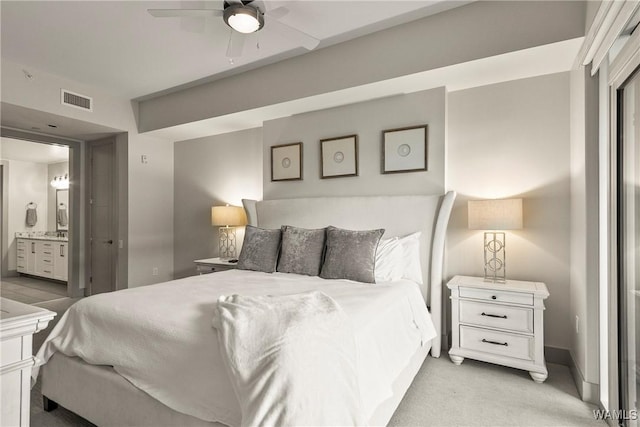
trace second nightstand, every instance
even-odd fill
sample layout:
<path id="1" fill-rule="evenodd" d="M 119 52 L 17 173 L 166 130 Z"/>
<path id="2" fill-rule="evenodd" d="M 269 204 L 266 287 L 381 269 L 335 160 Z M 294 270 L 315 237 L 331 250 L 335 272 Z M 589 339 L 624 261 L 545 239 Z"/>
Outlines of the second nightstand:
<path id="1" fill-rule="evenodd" d="M 229 262 L 229 260 L 224 260 L 218 257 L 216 258 L 203 259 L 197 260 L 193 260 L 196 265 L 196 269 L 199 274 L 205 274 L 229 270 L 237 268 L 237 262 L 233 263 Z"/>
<path id="2" fill-rule="evenodd" d="M 504 283 L 486 282 L 480 277 L 454 276 L 447 285 L 451 291 L 452 323 L 452 346 L 449 352 L 450 359 L 457 365 L 461 364 L 465 357 L 520 369 L 527 370 L 534 381 L 540 383 L 546 380 L 548 374 L 544 357 L 544 330 L 543 325 L 544 301 L 549 295 L 546 285 L 540 282 L 531 282 L 508 280 Z"/>

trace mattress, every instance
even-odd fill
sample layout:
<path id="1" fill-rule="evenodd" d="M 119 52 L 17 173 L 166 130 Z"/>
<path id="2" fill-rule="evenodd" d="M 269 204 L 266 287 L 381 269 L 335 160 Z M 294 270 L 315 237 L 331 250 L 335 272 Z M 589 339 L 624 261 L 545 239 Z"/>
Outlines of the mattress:
<path id="1" fill-rule="evenodd" d="M 79 357 L 89 364 L 110 366 L 135 386 L 172 409 L 208 421 L 216 421 L 232 426 L 241 425 L 240 408 L 223 365 L 216 333 L 211 324 L 216 301 L 220 295 L 240 294 L 247 295 L 280 295 L 319 290 L 333 298 L 343 309 L 353 324 L 358 354 L 358 379 L 365 412 L 368 418 L 379 404 L 392 395 L 392 383 L 409 362 L 418 349 L 436 335 L 435 331 L 417 284 L 407 281 L 371 285 L 342 280 L 325 280 L 321 278 L 279 273 L 271 274 L 233 270 L 89 297 L 77 303 L 66 312 L 37 355 L 43 364 L 56 352 Z"/>

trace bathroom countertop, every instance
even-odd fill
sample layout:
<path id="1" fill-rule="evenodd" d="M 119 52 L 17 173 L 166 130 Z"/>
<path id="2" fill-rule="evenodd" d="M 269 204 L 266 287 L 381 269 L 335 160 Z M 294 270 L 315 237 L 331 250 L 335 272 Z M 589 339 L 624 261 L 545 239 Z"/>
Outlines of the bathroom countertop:
<path id="1" fill-rule="evenodd" d="M 68 242 L 68 237 L 61 237 L 42 234 L 25 233 L 17 232 L 15 236 L 16 238 L 36 240 L 62 241 L 67 242 Z"/>

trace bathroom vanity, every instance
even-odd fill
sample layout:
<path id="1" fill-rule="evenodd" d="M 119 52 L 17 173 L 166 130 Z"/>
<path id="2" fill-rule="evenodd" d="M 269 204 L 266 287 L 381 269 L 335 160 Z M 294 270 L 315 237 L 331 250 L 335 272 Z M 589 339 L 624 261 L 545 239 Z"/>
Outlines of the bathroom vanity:
<path id="1" fill-rule="evenodd" d="M 24 237 L 16 236 L 17 244 L 17 272 L 24 274 L 62 281 L 68 281 L 68 237 L 51 236 L 42 234 L 34 236 Z"/>

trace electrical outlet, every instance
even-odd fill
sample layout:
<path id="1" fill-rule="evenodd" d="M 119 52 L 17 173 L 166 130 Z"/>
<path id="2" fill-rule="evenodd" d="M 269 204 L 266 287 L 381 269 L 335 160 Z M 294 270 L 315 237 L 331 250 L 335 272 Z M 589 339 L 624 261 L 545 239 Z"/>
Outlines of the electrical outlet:
<path id="1" fill-rule="evenodd" d="M 579 332 L 579 318 L 576 314 L 575 319 L 575 329 L 577 335 Z"/>
<path id="2" fill-rule="evenodd" d="M 152 274 L 153 276 L 157 276 L 159 274 L 158 269 L 158 267 L 154 267 L 152 270 Z"/>
<path id="3" fill-rule="evenodd" d="M 148 163 L 148 159 L 147 155 L 141 155 L 141 162 L 142 164 L 146 164 Z"/>

